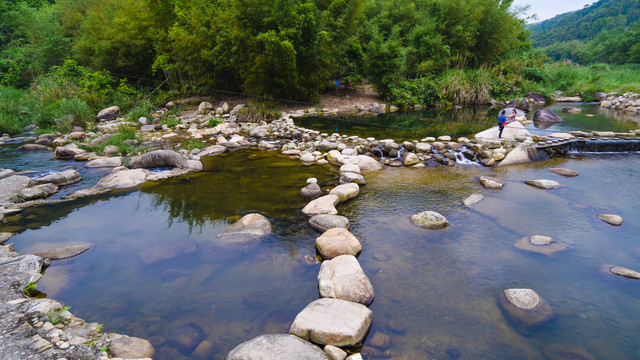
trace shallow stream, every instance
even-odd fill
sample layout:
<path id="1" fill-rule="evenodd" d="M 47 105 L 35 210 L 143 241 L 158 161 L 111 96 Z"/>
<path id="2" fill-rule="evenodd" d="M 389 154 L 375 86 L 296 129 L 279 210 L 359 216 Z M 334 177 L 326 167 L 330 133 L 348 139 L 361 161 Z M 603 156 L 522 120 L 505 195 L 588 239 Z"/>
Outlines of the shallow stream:
<path id="1" fill-rule="evenodd" d="M 358 198 L 339 206 L 338 212 L 351 220 L 351 231 L 361 242 L 364 250 L 358 259 L 375 288 L 374 321 L 369 338 L 378 331 L 390 336 L 391 345 L 369 359 L 538 359 L 556 343 L 581 346 L 598 358 L 623 359 L 640 358 L 640 282 L 601 274 L 599 266 L 610 263 L 640 271 L 640 203 L 636 192 L 640 187 L 640 156 L 636 154 L 577 156 L 506 168 L 471 166 L 412 168 L 391 168 L 366 174 L 367 183 Z M 193 346 L 186 346 L 176 332 L 191 333 L 196 345 L 203 340 L 210 341 L 209 359 L 223 359 L 234 346 L 264 333 L 286 333 L 295 315 L 318 296 L 316 278 L 320 264 L 308 265 L 304 256 L 315 255 L 315 233 L 300 210 L 309 201 L 298 194 L 308 177 L 316 177 L 324 190 L 337 184 L 337 169 L 329 165 L 308 167 L 274 152 L 242 150 L 209 159 L 204 172 L 118 194 L 27 209 L 9 225 L 0 226 L 0 231 L 20 232 L 11 241 L 19 252 L 74 242 L 91 242 L 95 247 L 75 258 L 53 263 L 37 286 L 40 291 L 71 306 L 71 311 L 86 320 L 104 323 L 104 329 L 150 339 L 157 349 L 159 359 L 190 359 Z M 533 288 L 554 308 L 555 319 L 536 329 L 522 329 L 505 318 L 496 303 L 501 290 L 514 287 Z M 214 239 L 228 224 L 253 211 L 269 217 L 275 233 L 250 248 L 222 248 Z M 570 247 L 552 257 L 520 250 L 512 245 L 523 236 L 548 235 Z M 452 222 L 446 230 L 428 231 L 410 225 L 409 215 L 426 210 L 438 211 Z M 529 179 L 553 179 L 566 187 L 550 191 L 532 188 L 521 181 Z M 507 181 L 502 191 L 484 190 L 477 180 L 480 175 L 490 175 Z M 595 217 L 599 213 L 616 213 L 626 220 L 620 227 L 609 226 Z M 577 178 L 564 178 L 548 172 L 550 167 L 567 167 L 581 172 Z M 487 196 L 472 209 L 462 206 L 461 201 L 474 192 Z"/>

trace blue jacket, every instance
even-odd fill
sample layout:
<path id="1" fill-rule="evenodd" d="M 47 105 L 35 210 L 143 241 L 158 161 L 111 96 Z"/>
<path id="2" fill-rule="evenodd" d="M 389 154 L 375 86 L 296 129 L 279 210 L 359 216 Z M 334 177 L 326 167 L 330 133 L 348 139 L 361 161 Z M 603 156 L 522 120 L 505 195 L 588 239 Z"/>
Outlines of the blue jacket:
<path id="1" fill-rule="evenodd" d="M 500 127 L 504 127 L 505 123 L 507 119 L 505 115 L 504 114 L 500 114 L 498 117 L 498 124 Z"/>

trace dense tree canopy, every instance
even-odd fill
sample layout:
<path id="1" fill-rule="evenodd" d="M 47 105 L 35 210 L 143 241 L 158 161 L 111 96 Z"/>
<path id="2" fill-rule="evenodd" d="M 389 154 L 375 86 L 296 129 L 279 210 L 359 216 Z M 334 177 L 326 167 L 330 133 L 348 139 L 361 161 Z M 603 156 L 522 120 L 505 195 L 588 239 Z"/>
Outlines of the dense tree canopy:
<path id="1" fill-rule="evenodd" d="M 527 33 L 521 20 L 509 10 L 509 0 L 185 0 L 7 0 L 0 3 L 2 21 L 0 27 L 0 82 L 23 87 L 53 66 L 73 57 L 80 65 L 137 77 L 171 78 L 201 86 L 295 99 L 312 99 L 335 79 L 352 82 L 367 78 L 385 92 L 389 85 L 407 79 L 438 73 L 452 67 L 483 67 L 499 63 L 506 57 L 527 46 Z"/>

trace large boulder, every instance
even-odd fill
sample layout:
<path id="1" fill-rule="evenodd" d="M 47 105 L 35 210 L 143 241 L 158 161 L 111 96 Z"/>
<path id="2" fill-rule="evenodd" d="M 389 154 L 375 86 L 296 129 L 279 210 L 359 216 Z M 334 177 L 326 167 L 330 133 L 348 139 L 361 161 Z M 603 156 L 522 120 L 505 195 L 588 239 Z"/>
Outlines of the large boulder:
<path id="1" fill-rule="evenodd" d="M 353 183 L 349 183 L 341 184 L 332 189 L 329 193 L 331 195 L 335 195 L 339 197 L 340 202 L 344 202 L 348 200 L 352 199 L 358 196 L 360 187 L 357 183 Z"/>
<path id="2" fill-rule="evenodd" d="M 120 116 L 121 111 L 119 107 L 117 106 L 111 106 L 100 111 L 97 115 L 97 120 L 100 121 L 105 121 L 114 120 L 119 116 Z"/>
<path id="3" fill-rule="evenodd" d="M 4 200 L 10 198 L 19 193 L 23 190 L 31 186 L 33 182 L 29 177 L 20 175 L 13 175 L 0 180 L 0 204 Z"/>
<path id="4" fill-rule="evenodd" d="M 109 352 L 114 356 L 120 358 L 134 359 L 153 358 L 155 351 L 150 342 L 144 339 L 126 336 L 120 336 L 110 342 L 109 347 Z"/>
<path id="5" fill-rule="evenodd" d="M 531 110 L 529 104 L 527 100 L 523 98 L 517 98 L 515 99 L 510 101 L 506 106 L 508 108 L 515 108 L 523 111 L 528 112 Z"/>
<path id="6" fill-rule="evenodd" d="M 535 180 L 525 180 L 524 183 L 528 185 L 542 189 L 548 190 L 555 189 L 563 187 L 563 185 L 562 185 L 556 181 L 552 180 L 544 179 L 537 179 Z"/>
<path id="7" fill-rule="evenodd" d="M 200 114 L 205 114 L 209 112 L 214 109 L 213 105 L 211 103 L 207 102 L 201 102 L 198 107 L 197 113 Z"/>
<path id="8" fill-rule="evenodd" d="M 346 229 L 340 227 L 338 228 L 331 228 L 325 231 L 321 236 L 316 239 L 316 247 L 321 256 L 325 259 L 331 259 L 341 255 L 357 255 L 363 249 L 357 238 Z"/>
<path id="9" fill-rule="evenodd" d="M 270 221 L 262 215 L 256 213 L 252 213 L 244 216 L 240 219 L 226 228 L 223 232 L 217 235 L 216 243 L 220 246 L 226 247 L 245 246 L 255 242 L 272 233 L 272 227 Z"/>
<path id="10" fill-rule="evenodd" d="M 341 299 L 358 303 L 368 306 L 373 303 L 375 296 L 373 287 L 369 279 L 360 266 L 356 258 L 351 255 L 342 255 L 329 260 L 323 261 L 318 276 L 318 281 L 320 296 L 326 298 L 332 298 Z"/>
<path id="11" fill-rule="evenodd" d="M 42 258 L 34 255 L 21 255 L 16 257 L 14 253 L 8 253 L 4 251 L 0 251 L 0 261 L 3 265 L 0 268 L 0 286 L 3 290 L 0 294 L 0 300 L 4 303 L 10 300 L 20 299 L 24 299 L 23 289 L 31 283 L 36 283 L 42 276 L 44 262 Z"/>
<path id="12" fill-rule="evenodd" d="M 533 161 L 542 160 L 544 156 L 544 151 L 538 152 L 535 146 L 521 144 L 507 154 L 506 157 L 496 166 L 505 166 L 517 164 L 528 163 Z"/>
<path id="13" fill-rule="evenodd" d="M 52 183 L 58 186 L 69 185 L 80 181 L 82 177 L 80 173 L 73 169 L 69 169 L 64 171 L 50 174 L 34 179 L 34 183 L 37 184 Z"/>
<path id="14" fill-rule="evenodd" d="M 309 218 L 309 223 L 312 228 L 318 231 L 323 233 L 328 230 L 334 228 L 340 228 L 349 229 L 350 225 L 348 218 L 338 215 L 319 214 L 321 215 L 316 215 Z"/>
<path id="15" fill-rule="evenodd" d="M 106 176 L 99 181 L 95 187 L 127 188 L 134 187 L 146 181 L 146 178 L 152 173 L 145 169 L 125 169 L 127 168 L 120 169 L 116 168 L 112 173 Z"/>
<path id="16" fill-rule="evenodd" d="M 434 230 L 443 229 L 449 225 L 449 221 L 442 215 L 436 212 L 432 211 L 426 211 L 413 215 L 409 218 L 412 224 L 421 228 Z"/>
<path id="17" fill-rule="evenodd" d="M 551 110 L 547 108 L 544 108 L 539 110 L 535 112 L 533 118 L 534 124 L 539 123 L 545 123 L 554 124 L 563 121 L 562 117 L 561 117 Z M 537 124 L 536 127 L 538 127 Z"/>
<path id="18" fill-rule="evenodd" d="M 364 305 L 344 300 L 328 298 L 323 298 L 314 301 L 307 305 L 296 317 L 290 329 L 289 333 L 317 344 L 326 345 L 332 345 L 340 347 L 353 347 L 363 343 L 364 339 L 370 328 L 373 318 L 373 312 Z"/>
<path id="19" fill-rule="evenodd" d="M 57 192 L 59 188 L 55 185 L 50 183 L 45 183 L 47 184 L 36 185 L 22 190 L 17 194 L 17 198 L 21 201 L 28 201 L 45 198 Z"/>
<path id="20" fill-rule="evenodd" d="M 312 216 L 322 214 L 334 215 L 338 213 L 335 207 L 339 202 L 338 196 L 334 195 L 326 195 L 319 198 L 313 200 L 306 205 L 302 210 L 303 213 L 308 216 Z"/>
<path id="21" fill-rule="evenodd" d="M 530 133 L 525 129 L 524 125 L 518 121 L 514 121 L 506 125 L 502 133 L 501 138 L 512 139 L 517 139 L 530 137 Z M 499 135 L 499 129 L 497 125 L 493 127 L 478 133 L 475 136 L 476 139 L 497 139 Z"/>
<path id="22" fill-rule="evenodd" d="M 127 166 L 134 169 L 139 168 L 171 167 L 186 168 L 187 166 L 186 160 L 178 153 L 168 150 L 156 150 L 138 156 L 132 157 Z"/>
<path id="23" fill-rule="evenodd" d="M 525 95 L 526 98 L 534 100 L 534 102 L 541 104 L 542 104 L 546 103 L 546 99 L 544 95 L 538 93 L 534 93 L 530 92 L 526 94 Z"/>
<path id="24" fill-rule="evenodd" d="M 287 360 L 298 360 L 302 359 L 309 360 L 330 360 L 329 356 L 317 346 L 296 336 L 287 334 L 268 334 L 259 336 L 241 344 L 234 348 L 227 356 L 226 360 L 266 360 L 270 359 Z"/>
<path id="25" fill-rule="evenodd" d="M 549 304 L 533 290 L 520 288 L 507 289 L 500 293 L 499 298 L 499 303 L 508 316 L 517 324 L 527 327 L 538 325 L 547 321 L 553 317 L 553 311 Z"/>

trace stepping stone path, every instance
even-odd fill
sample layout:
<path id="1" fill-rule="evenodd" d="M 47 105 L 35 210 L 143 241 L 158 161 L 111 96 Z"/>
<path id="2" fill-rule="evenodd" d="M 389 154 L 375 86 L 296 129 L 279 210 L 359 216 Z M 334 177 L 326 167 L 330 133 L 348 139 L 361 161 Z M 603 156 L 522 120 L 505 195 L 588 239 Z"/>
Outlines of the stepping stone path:
<path id="1" fill-rule="evenodd" d="M 524 181 L 525 184 L 536 187 L 542 189 L 548 190 L 555 189 L 563 187 L 561 184 L 553 180 L 541 179 L 537 179 L 539 180 L 528 180 Z"/>
<path id="2" fill-rule="evenodd" d="M 335 207 L 339 202 L 338 196 L 334 195 L 326 195 L 312 201 L 305 206 L 302 210 L 303 213 L 308 216 L 312 216 L 322 214 L 336 215 L 337 211 Z"/>
<path id="3" fill-rule="evenodd" d="M 313 216 L 309 219 L 309 223 L 311 227 L 318 231 L 323 233 L 328 230 L 334 228 L 340 228 L 349 229 L 350 225 L 348 218 L 338 215 L 328 215 L 322 214 Z"/>
<path id="4" fill-rule="evenodd" d="M 337 195 L 341 203 L 351 199 L 356 198 L 359 194 L 360 188 L 358 184 L 354 183 L 345 183 L 347 184 L 342 184 L 332 189 L 329 193 L 331 195 Z"/>
<path id="5" fill-rule="evenodd" d="M 599 214 L 595 216 L 601 220 L 611 225 L 615 226 L 619 226 L 623 223 L 624 219 L 621 216 L 613 214 Z"/>
<path id="6" fill-rule="evenodd" d="M 315 178 L 310 178 L 308 179 L 307 180 L 307 185 L 301 190 L 301 194 L 304 196 L 310 197 L 314 197 L 319 195 L 323 193 L 320 187 L 317 183 L 317 179 Z"/>
<path id="7" fill-rule="evenodd" d="M 332 259 L 341 255 L 352 255 L 354 256 L 361 252 L 362 248 L 360 243 L 357 238 L 346 229 L 342 228 L 332 228 L 329 229 L 316 239 L 316 247 L 321 256 L 325 259 Z"/>
<path id="8" fill-rule="evenodd" d="M 342 255 L 329 260 L 323 261 L 321 267 L 318 277 L 320 296 L 326 298 L 333 298 L 351 301 L 368 306 L 372 304 L 375 296 L 372 284 L 360 266 L 356 258 L 351 255 Z"/>
<path id="9" fill-rule="evenodd" d="M 340 347 L 354 347 L 364 342 L 365 336 L 369 330 L 373 319 L 373 312 L 364 305 L 340 299 L 323 298 L 314 301 L 307 305 L 296 317 L 290 329 L 289 333 L 317 344 L 324 345 L 332 345 Z"/>
<path id="10" fill-rule="evenodd" d="M 577 171 L 565 168 L 551 168 L 547 171 L 563 176 L 568 177 L 575 177 L 579 175 Z"/>

